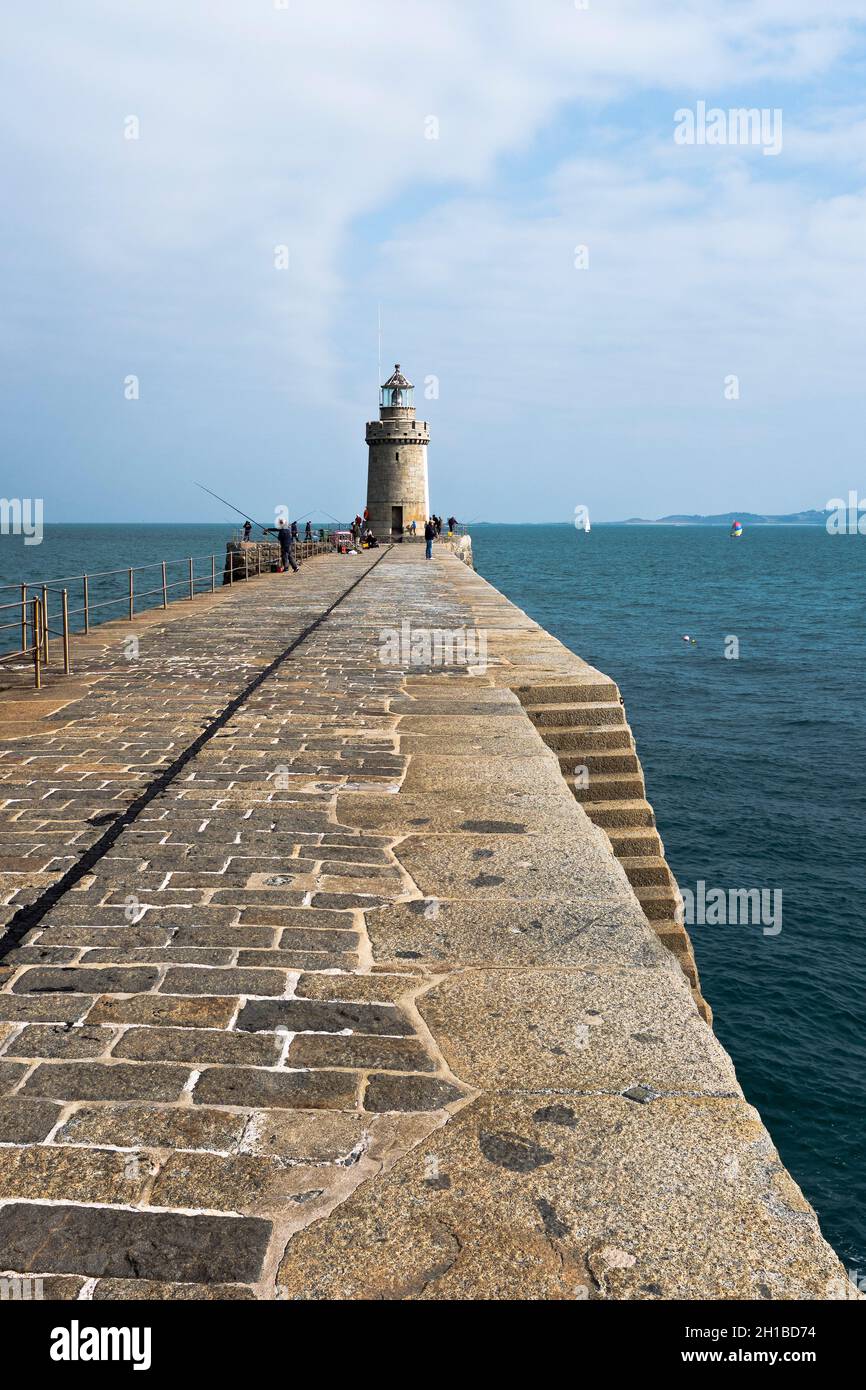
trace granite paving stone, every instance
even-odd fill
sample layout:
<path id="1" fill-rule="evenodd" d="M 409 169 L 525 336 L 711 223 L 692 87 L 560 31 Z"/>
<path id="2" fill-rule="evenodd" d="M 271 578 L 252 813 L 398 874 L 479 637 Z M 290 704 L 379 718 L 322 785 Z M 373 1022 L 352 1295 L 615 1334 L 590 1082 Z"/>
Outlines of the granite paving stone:
<path id="1" fill-rule="evenodd" d="M 310 1109 L 353 1109 L 358 1101 L 358 1075 L 350 1071 L 322 1070 L 306 1070 L 280 1071 L 255 1068 L 220 1066 L 205 1069 L 195 1087 L 192 1097 L 196 1103 L 235 1106 Z"/>
<path id="2" fill-rule="evenodd" d="M 0 1208 L 0 1245 L 10 1266 L 28 1273 L 50 1272 L 79 1273 L 88 1277 L 108 1276 L 149 1280 L 211 1284 L 227 1281 L 254 1282 L 260 1273 L 271 1232 L 270 1223 L 261 1219 L 128 1211 L 119 1208 L 23 1203 L 10 1203 Z"/>

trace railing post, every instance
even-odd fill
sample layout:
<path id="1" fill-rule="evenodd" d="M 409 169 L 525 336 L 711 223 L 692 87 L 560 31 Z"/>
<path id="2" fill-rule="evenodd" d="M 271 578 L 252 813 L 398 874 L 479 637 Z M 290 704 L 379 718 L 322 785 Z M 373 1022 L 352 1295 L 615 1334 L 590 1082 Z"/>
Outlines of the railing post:
<path id="1" fill-rule="evenodd" d="M 189 565 L 189 596 L 191 602 L 194 597 L 194 560 L 191 556 L 188 563 Z"/>
<path id="2" fill-rule="evenodd" d="M 48 623 L 49 619 L 48 610 L 48 586 L 42 585 L 42 607 L 41 616 L 43 656 L 46 667 L 49 662 L 49 638 Z"/>
<path id="3" fill-rule="evenodd" d="M 62 591 L 62 618 L 63 650 L 64 670 L 65 674 L 69 674 L 71 669 L 70 658 L 69 624 L 68 621 L 68 592 L 65 587 Z"/>
<path id="4" fill-rule="evenodd" d="M 245 580 L 248 580 L 249 576 L 248 550 L 245 548 L 243 553 L 244 555 Z"/>
<path id="5" fill-rule="evenodd" d="M 87 574 L 83 574 L 83 602 L 84 624 L 84 631 L 85 635 L 89 633 L 89 584 Z"/>
<path id="6" fill-rule="evenodd" d="M 214 595 L 216 588 L 216 557 L 212 552 L 211 559 L 211 591 Z"/>
<path id="7" fill-rule="evenodd" d="M 129 617 L 131 621 L 134 616 L 134 570 L 130 567 L 128 572 L 129 576 Z"/>
<path id="8" fill-rule="evenodd" d="M 26 653 L 27 647 L 27 584 L 21 583 L 21 617 L 22 651 Z"/>
<path id="9" fill-rule="evenodd" d="M 32 603 L 32 622 L 34 667 L 35 685 L 37 689 L 41 688 L 41 661 L 43 636 L 42 632 L 41 611 L 41 606 L 38 598 L 33 598 Z"/>
<path id="10" fill-rule="evenodd" d="M 161 565 L 162 591 L 162 603 L 163 609 L 167 609 L 168 604 L 166 563 L 164 560 Z"/>

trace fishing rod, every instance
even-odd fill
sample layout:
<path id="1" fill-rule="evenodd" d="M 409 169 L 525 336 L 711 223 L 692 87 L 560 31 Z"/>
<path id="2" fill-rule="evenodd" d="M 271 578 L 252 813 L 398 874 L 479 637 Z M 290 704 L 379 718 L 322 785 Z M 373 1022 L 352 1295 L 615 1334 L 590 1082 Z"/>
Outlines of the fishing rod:
<path id="1" fill-rule="evenodd" d="M 259 527 L 264 531 L 274 530 L 274 527 L 266 527 L 211 490 L 194 481 L 194 485 L 214 497 L 222 503 Z M 297 522 L 303 521 L 314 515 L 315 511 L 323 510 L 317 508 L 312 511 L 307 513 L 296 519 Z M 339 525 L 339 520 L 326 512 L 322 511 L 323 516 L 324 515 Z"/>
<path id="2" fill-rule="evenodd" d="M 263 531 L 274 529 L 266 527 L 211 490 L 194 481 L 194 485 L 214 497 L 232 510 L 259 527 Z"/>
<path id="3" fill-rule="evenodd" d="M 322 509 L 317 507 L 309 512 L 297 518 L 298 523 L 315 515 L 320 514 L 335 522 L 338 526 L 340 524 L 339 520 L 326 512 Z"/>

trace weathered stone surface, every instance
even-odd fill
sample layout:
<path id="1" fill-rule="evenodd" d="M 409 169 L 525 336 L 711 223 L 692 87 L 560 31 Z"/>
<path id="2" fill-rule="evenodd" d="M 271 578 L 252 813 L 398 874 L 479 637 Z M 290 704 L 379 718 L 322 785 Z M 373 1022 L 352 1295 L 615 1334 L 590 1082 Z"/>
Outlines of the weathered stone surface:
<path id="1" fill-rule="evenodd" d="M 372 1074 L 365 1092 L 364 1109 L 370 1112 L 432 1111 L 465 1098 L 465 1093 L 449 1082 L 437 1078 L 412 1075 L 392 1074 Z"/>
<path id="2" fill-rule="evenodd" d="M 669 968 L 669 954 L 646 929 L 646 921 L 633 895 L 597 900 L 582 896 L 573 904 L 536 898 L 518 902 L 452 902 L 434 896 L 393 904 L 369 917 L 368 929 L 377 959 L 394 961 L 396 965 L 421 962 L 453 966 L 485 964 L 511 966 L 624 964 Z"/>
<path id="3" fill-rule="evenodd" d="M 593 828 L 585 840 L 571 835 L 481 836 L 409 836 L 399 844 L 400 859 L 423 895 L 470 900 L 505 899 L 513 903 L 538 898 L 571 900 L 578 884 L 581 896 L 591 901 L 608 898 L 621 899 L 629 893 L 628 881 L 602 833 Z"/>
<path id="4" fill-rule="evenodd" d="M 231 997 L 193 997 L 154 995 L 146 995 L 119 999 L 108 996 L 96 1000 L 86 1017 L 89 1024 L 136 1024 L 199 1028 L 225 1028 L 235 1013 L 240 1001 Z"/>
<path id="5" fill-rule="evenodd" d="M 150 1181 L 152 1171 L 146 1155 L 131 1163 L 130 1155 L 110 1150 L 77 1149 L 30 1145 L 25 1147 L 0 1146 L 0 1199 L 55 1200 L 95 1203 L 120 1203 L 133 1206 L 142 1198 Z"/>
<path id="6" fill-rule="evenodd" d="M 70 1301 L 78 1299 L 86 1281 L 82 1278 L 45 1275 L 22 1275 L 18 1273 L 9 1273 L 0 1276 L 8 1281 L 8 1300 L 13 1301 L 23 1300 L 30 1301 Z"/>
<path id="7" fill-rule="evenodd" d="M 45 1139 L 58 1120 L 62 1107 L 49 1102 L 22 1096 L 13 1096 L 0 1099 L 0 1144 L 13 1143 L 36 1143 Z"/>
<path id="8" fill-rule="evenodd" d="M 0 1018 L 13 1021 L 25 1021 L 33 1023 L 46 1021 L 71 1022 L 85 1014 L 93 1002 L 92 997 L 72 995 L 21 996 L 0 992 Z"/>
<path id="9" fill-rule="evenodd" d="M 370 1117 L 348 1112 L 318 1112 L 262 1110 L 254 1113 L 246 1123 L 241 1147 L 251 1153 L 275 1157 L 278 1161 L 308 1165 L 331 1164 L 351 1166 L 370 1138 Z"/>
<path id="10" fill-rule="evenodd" d="M 378 1003 L 397 1002 L 418 988 L 417 976 L 376 973 L 369 975 L 349 974 L 333 975 L 306 973 L 301 975 L 295 986 L 295 995 L 300 998 L 322 1000 L 368 1001 Z"/>
<path id="11" fill-rule="evenodd" d="M 436 1063 L 420 1042 L 413 1039 L 399 1039 L 358 1035 L 346 1036 L 314 1035 L 303 1034 L 296 1037 L 290 1045 L 286 1064 L 291 1067 L 348 1067 L 403 1071 L 431 1071 L 436 1069 Z"/>
<path id="12" fill-rule="evenodd" d="M 58 1024 L 28 1026 L 7 1046 L 5 1055 L 26 1058 L 53 1057 L 67 1059 L 78 1059 L 98 1057 L 106 1052 L 117 1035 L 116 1030 L 85 1025 L 72 1027 Z"/>
<path id="13" fill-rule="evenodd" d="M 261 1069 L 232 1067 L 214 1067 L 203 1072 L 192 1094 L 196 1104 L 210 1104 L 253 1107 L 285 1107 L 303 1109 L 351 1109 L 357 1105 L 358 1080 L 351 1071 L 290 1071 L 280 1072 Z"/>
<path id="14" fill-rule="evenodd" d="M 255 1218 L 237 1218 L 205 1215 L 193 1216 L 68 1205 L 12 1203 L 0 1208 L 0 1246 L 10 1267 L 29 1273 L 48 1272 L 76 1273 L 91 1277 L 108 1276 L 162 1281 L 212 1283 L 255 1281 L 259 1275 L 271 1228 L 268 1222 Z"/>
<path id="15" fill-rule="evenodd" d="M 755 1112 L 741 1101 L 678 1099 L 638 1106 L 618 1097 L 582 1097 L 559 1107 L 555 1119 L 546 1118 L 538 1098 L 489 1099 L 470 1105 L 374 1183 L 361 1188 L 323 1224 L 298 1232 L 289 1243 L 278 1278 L 290 1299 L 506 1299 L 691 1298 L 698 1287 L 710 1298 L 828 1297 L 842 1266 L 820 1237 L 813 1214 L 780 1163 Z"/>
<path id="16" fill-rule="evenodd" d="M 170 1101 L 178 1098 L 190 1075 L 190 1067 L 140 1065 L 129 1063 L 94 1063 L 58 1062 L 41 1064 L 31 1073 L 22 1089 L 22 1094 L 69 1100 L 137 1100 Z"/>
<path id="17" fill-rule="evenodd" d="M 157 1206 L 188 1208 L 198 1206 L 213 1210 L 241 1213 L 276 1213 L 290 1204 L 300 1207 L 319 1205 L 335 1181 L 339 1170 L 295 1164 L 287 1166 L 270 1158 L 244 1154 L 226 1157 L 208 1153 L 184 1153 L 171 1156 L 156 1179 L 150 1200 Z"/>
<path id="18" fill-rule="evenodd" d="M 280 951 L 341 952 L 354 950 L 358 942 L 358 937 L 356 932 L 345 929 L 339 931 L 324 929 L 305 931 L 291 926 L 280 931 L 279 946 Z"/>
<path id="19" fill-rule="evenodd" d="M 178 968 L 168 970 L 160 988 L 163 993 L 185 995 L 228 995 L 279 996 L 285 994 L 288 982 L 285 974 L 274 970 L 254 970 Z"/>
<path id="20" fill-rule="evenodd" d="M 468 970 L 454 973 L 418 1000 L 419 1008 L 452 1070 L 477 1088 L 561 1092 L 621 1091 L 639 1083 L 663 1093 L 741 1094 L 730 1059 L 698 1014 L 685 981 L 676 971 L 666 970 Z"/>
<path id="21" fill-rule="evenodd" d="M 112 1052 L 114 1056 L 145 1061 L 183 1061 L 193 1063 L 223 1063 L 267 1066 L 276 1065 L 283 1043 L 278 1038 L 265 1036 L 242 1036 L 237 1033 L 206 1029 L 180 1028 L 133 1028 L 126 1032 Z"/>
<path id="22" fill-rule="evenodd" d="M 444 756 L 431 750 L 429 755 L 418 754 L 413 756 L 403 786 L 409 796 L 430 792 L 444 792 L 459 799 L 465 794 L 480 796 L 488 788 L 495 793 L 502 787 L 503 769 L 495 762 L 476 761 L 462 756 Z M 545 766 L 558 765 L 552 753 L 541 746 L 533 755 L 512 758 L 508 760 L 508 784 L 510 790 L 536 791 Z"/>
<path id="23" fill-rule="evenodd" d="M 549 787 L 514 788 L 506 782 L 482 792 L 470 789 L 465 794 L 455 795 L 445 791 L 410 793 L 403 788 L 399 796 L 345 795 L 337 796 L 337 815 L 341 824 L 361 829 L 380 829 L 392 835 L 468 830 L 477 834 L 492 833 L 519 834 L 548 829 L 555 824 L 574 826 L 574 810 L 566 791 L 558 788 L 552 795 Z M 487 828 L 492 823 L 503 825 L 508 829 L 493 832 Z"/>
<path id="24" fill-rule="evenodd" d="M 124 994 L 143 993 L 153 987 L 159 975 L 155 968 L 104 969 L 90 969 L 70 967 L 48 968 L 35 967 L 23 971 L 13 983 L 13 992 L 22 994 L 41 993 L 72 993 L 77 994 L 100 993 Z"/>
<path id="25" fill-rule="evenodd" d="M 7 1062 L 0 1059 L 0 1095 L 9 1093 L 16 1089 L 28 1069 L 27 1064 L 19 1062 Z"/>
<path id="26" fill-rule="evenodd" d="M 123 1148 L 168 1148 L 228 1151 L 240 1144 L 248 1123 L 247 1116 L 238 1112 L 200 1106 L 178 1107 L 161 1107 L 129 1104 L 119 1105 L 79 1106 L 58 1131 L 55 1138 L 56 1144 L 113 1145 Z M 42 1102 L 29 1101 L 33 1106 Z"/>
<path id="27" fill-rule="evenodd" d="M 348 1029 L 353 1033 L 381 1035 L 411 1035 L 415 1029 L 398 1009 L 382 1004 L 307 1001 L 300 999 L 286 1000 L 255 1000 L 245 1005 L 238 1015 L 236 1027 L 242 1030 L 258 1031 L 279 1029 L 295 1033 L 310 1031 L 318 1033 L 340 1033 Z"/>

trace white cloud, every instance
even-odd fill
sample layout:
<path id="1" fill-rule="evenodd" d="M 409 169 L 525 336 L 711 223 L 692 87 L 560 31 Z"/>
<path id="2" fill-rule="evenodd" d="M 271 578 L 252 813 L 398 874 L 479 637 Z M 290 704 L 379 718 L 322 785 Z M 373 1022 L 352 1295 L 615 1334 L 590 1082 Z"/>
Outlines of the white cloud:
<path id="1" fill-rule="evenodd" d="M 793 167 L 862 165 L 864 114 L 804 109 L 786 123 L 785 169 L 745 153 L 675 149 L 660 112 L 695 100 L 776 105 L 778 91 L 822 76 L 852 47 L 863 3 L 766 0 L 723 4 L 592 0 L 587 12 L 563 0 L 469 4 L 455 0 L 291 2 L 287 10 L 236 0 L 180 6 L 167 0 L 81 1 L 73 7 L 45 6 L 7 20 L 5 142 L 14 147 L 14 206 L 2 256 L 12 286 L 4 355 L 11 388 L 40 376 L 58 420 L 39 433 L 40 462 L 53 469 L 71 441 L 106 488 L 116 487 L 115 454 L 130 445 L 129 419 L 108 409 L 116 378 L 140 366 L 151 415 L 138 452 L 169 454 L 180 423 L 194 452 L 201 418 L 209 467 L 235 466 L 212 452 L 222 436 L 232 460 L 241 441 L 269 463 L 281 433 L 323 453 L 322 479 L 334 498 L 363 465 L 359 413 L 370 398 L 366 340 L 379 298 L 385 300 L 389 347 L 398 333 L 420 365 L 473 385 L 474 396 L 437 407 L 445 438 L 471 428 L 477 402 L 511 422 L 536 405 L 536 366 L 543 362 L 554 426 L 571 440 L 585 423 L 585 403 L 690 411 L 711 398 L 720 367 L 738 370 L 768 405 L 853 387 L 864 366 L 855 328 L 862 311 L 862 189 L 818 187 L 790 178 Z M 570 110 L 580 148 L 545 150 L 542 136 Z M 581 275 L 571 265 L 576 242 L 591 245 L 591 270 Z M 509 162 L 529 161 L 540 137 L 545 166 L 515 173 Z M 290 271 L 273 270 L 273 246 L 290 246 Z M 123 119 L 140 117 L 141 140 L 123 140 Z M 440 120 L 440 139 L 424 140 L 424 120 L 433 113 Z M 209 414 L 225 427 L 208 436 Z"/>

